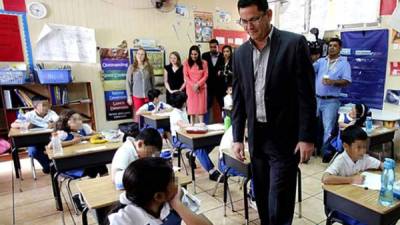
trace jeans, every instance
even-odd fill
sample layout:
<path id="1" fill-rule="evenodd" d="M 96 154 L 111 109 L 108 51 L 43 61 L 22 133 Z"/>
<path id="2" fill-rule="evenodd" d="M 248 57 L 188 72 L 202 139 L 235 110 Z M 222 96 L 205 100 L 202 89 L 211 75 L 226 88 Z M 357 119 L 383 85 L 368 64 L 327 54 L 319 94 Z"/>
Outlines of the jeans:
<path id="1" fill-rule="evenodd" d="M 44 171 L 49 171 L 50 169 L 50 161 L 48 157 L 44 152 L 45 152 L 45 146 L 30 146 L 27 148 L 28 154 L 31 158 L 32 157 L 38 161 L 41 165 Z"/>
<path id="2" fill-rule="evenodd" d="M 196 149 L 194 150 L 194 154 L 199 161 L 202 167 L 208 172 L 214 168 L 214 165 L 208 155 L 212 150 L 214 148 L 199 148 L 201 149 Z M 189 147 L 179 141 L 176 136 L 173 136 L 173 146 L 177 148 L 188 148 L 189 150 Z"/>
<path id="3" fill-rule="evenodd" d="M 338 116 L 338 111 L 340 106 L 340 102 L 339 99 L 323 99 L 317 98 L 317 117 L 321 118 L 322 120 L 324 133 L 323 138 L 323 144 L 327 141 L 336 125 Z"/>

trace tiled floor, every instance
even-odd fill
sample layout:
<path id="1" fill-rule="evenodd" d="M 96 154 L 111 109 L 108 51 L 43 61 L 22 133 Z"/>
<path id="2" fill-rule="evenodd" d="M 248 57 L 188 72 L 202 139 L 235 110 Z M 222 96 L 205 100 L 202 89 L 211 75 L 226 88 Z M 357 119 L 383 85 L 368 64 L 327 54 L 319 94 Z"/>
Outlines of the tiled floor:
<path id="1" fill-rule="evenodd" d="M 42 174 L 40 169 L 37 169 L 38 180 L 34 181 L 31 177 L 29 159 L 23 159 L 22 162 L 23 175 L 24 179 L 21 184 L 23 192 L 18 192 L 18 182 L 13 181 L 11 174 L 12 162 L 4 162 L 0 163 L 0 225 L 12 224 L 13 212 L 14 206 L 16 224 L 62 224 L 62 213 L 55 210 L 55 202 L 53 198 L 49 176 Z M 208 175 L 198 165 L 197 174 L 197 192 L 196 196 L 201 200 L 201 212 L 211 220 L 215 224 L 244 224 L 243 198 L 242 191 L 239 187 L 240 185 L 237 178 L 229 180 L 235 212 L 232 212 L 230 204 L 227 213 L 227 217 L 224 217 L 223 196 L 222 185 L 219 186 L 215 196 L 211 196 L 215 183 L 208 180 Z M 302 184 L 303 190 L 302 217 L 299 218 L 299 206 L 297 202 L 295 212 L 293 223 L 295 225 L 324 224 L 325 216 L 323 206 L 320 178 L 326 165 L 320 163 L 320 158 L 312 158 L 308 164 L 301 165 L 302 175 Z M 63 202 L 65 206 L 65 215 L 64 213 L 65 224 L 81 224 L 81 218 L 73 213 L 69 200 L 66 199 L 66 192 L 63 188 Z M 250 208 L 250 218 L 251 224 L 259 224 L 258 216 L 256 211 Z M 216 163 L 217 155 L 217 150 L 212 151 L 212 159 Z M 89 214 L 89 224 L 96 224 L 93 217 Z M 190 192 L 194 192 L 191 184 L 188 188 Z M 72 182 L 73 191 L 77 192 L 75 186 Z M 15 194 L 13 207 L 13 187 Z"/>

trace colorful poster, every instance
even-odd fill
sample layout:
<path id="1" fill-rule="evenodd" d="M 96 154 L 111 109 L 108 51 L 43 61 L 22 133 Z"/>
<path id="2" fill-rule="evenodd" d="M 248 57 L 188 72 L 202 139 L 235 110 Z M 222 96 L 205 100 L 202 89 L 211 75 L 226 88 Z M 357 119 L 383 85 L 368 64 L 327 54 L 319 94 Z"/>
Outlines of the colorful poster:
<path id="1" fill-rule="evenodd" d="M 165 55 L 165 51 L 161 49 L 155 48 L 145 48 L 146 53 L 149 60 L 149 62 L 153 68 L 154 75 L 157 76 L 162 76 L 164 75 Z M 132 48 L 134 49 L 130 49 L 130 60 L 131 64 L 133 64 L 135 57 L 135 53 L 136 55 L 137 48 Z"/>
<path id="2" fill-rule="evenodd" d="M 396 31 L 397 30 L 392 29 L 392 39 L 393 49 L 395 50 L 399 50 L 400 48 L 400 32 Z"/>
<path id="3" fill-rule="evenodd" d="M 400 62 L 390 62 L 390 75 L 393 76 L 400 76 Z"/>
<path id="4" fill-rule="evenodd" d="M 233 47 L 238 47 L 243 43 L 247 41 L 249 37 L 247 33 L 244 31 L 227 30 L 219 29 L 214 29 L 213 34 L 213 38 L 217 39 L 220 45 L 226 45 L 228 44 L 232 46 Z"/>
<path id="5" fill-rule="evenodd" d="M 119 120 L 132 118 L 132 112 L 131 107 L 127 104 L 126 85 L 126 75 L 129 64 L 128 53 L 128 49 L 106 48 L 101 48 L 100 51 L 100 57 L 101 67 L 103 71 L 103 76 L 104 80 L 103 84 L 103 88 L 105 93 L 106 117 L 107 121 L 114 120 Z"/>
<path id="6" fill-rule="evenodd" d="M 3 0 L 3 2 L 4 10 L 8 11 L 21 12 L 26 12 L 26 9 L 25 0 Z"/>
<path id="7" fill-rule="evenodd" d="M 208 42 L 211 40 L 213 31 L 213 17 L 212 13 L 204 12 L 194 12 L 194 16 L 195 36 L 195 41 L 198 42 Z"/>
<path id="8" fill-rule="evenodd" d="M 383 105 L 385 80 L 386 76 L 387 63 L 388 53 L 389 33 L 387 29 L 383 30 L 360 31 L 342 32 L 341 34 L 341 38 L 343 42 L 343 48 L 342 55 L 345 56 L 350 64 L 352 72 L 352 81 L 350 85 L 342 90 L 343 96 L 342 103 L 363 103 L 367 105 L 371 108 L 382 109 Z"/>
<path id="9" fill-rule="evenodd" d="M 19 26 L 18 17 L 17 15 L 6 15 L 0 14 L 0 61 L 7 62 L 23 62 L 24 58 L 22 46 L 21 37 Z"/>
<path id="10" fill-rule="evenodd" d="M 393 12 L 396 7 L 397 1 L 399 0 L 381 0 L 380 11 L 380 15 L 392 15 Z"/>

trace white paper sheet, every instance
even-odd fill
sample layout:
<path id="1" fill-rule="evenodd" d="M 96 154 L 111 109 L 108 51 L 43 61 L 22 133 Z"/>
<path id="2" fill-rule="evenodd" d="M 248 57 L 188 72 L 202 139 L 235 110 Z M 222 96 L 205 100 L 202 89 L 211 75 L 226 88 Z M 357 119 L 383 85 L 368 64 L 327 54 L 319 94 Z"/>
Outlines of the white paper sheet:
<path id="1" fill-rule="evenodd" d="M 305 7 L 306 3 L 305 0 L 287 0 L 289 1 L 283 3 L 281 6 L 279 14 L 279 29 L 280 29 L 297 33 L 301 33 L 305 32 Z"/>
<path id="2" fill-rule="evenodd" d="M 36 60 L 47 61 L 58 61 L 73 62 L 96 63 L 96 46 L 95 33 L 94 29 L 91 29 L 83 27 L 52 24 L 45 24 L 38 38 L 36 47 L 34 52 Z"/>
<path id="3" fill-rule="evenodd" d="M 365 176 L 364 184 L 360 185 L 353 184 L 360 187 L 367 188 L 370 190 L 380 190 L 381 188 L 381 176 L 380 174 L 376 174 L 368 172 L 364 172 L 361 174 Z"/>

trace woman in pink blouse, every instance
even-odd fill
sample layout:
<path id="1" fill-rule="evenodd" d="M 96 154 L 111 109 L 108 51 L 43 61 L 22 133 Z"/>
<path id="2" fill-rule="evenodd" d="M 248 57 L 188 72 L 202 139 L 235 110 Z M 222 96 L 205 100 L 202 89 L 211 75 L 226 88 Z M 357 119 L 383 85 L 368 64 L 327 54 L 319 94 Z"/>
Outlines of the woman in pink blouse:
<path id="1" fill-rule="evenodd" d="M 187 102 L 187 107 L 188 115 L 190 115 L 190 121 L 192 125 L 196 122 L 203 123 L 204 121 L 204 115 L 207 111 L 207 87 L 206 82 L 208 75 L 208 69 L 207 62 L 201 59 L 201 55 L 199 47 L 194 45 L 190 48 L 188 59 L 184 63 L 183 69 L 185 82 L 186 82 L 186 92 L 188 97 Z"/>

